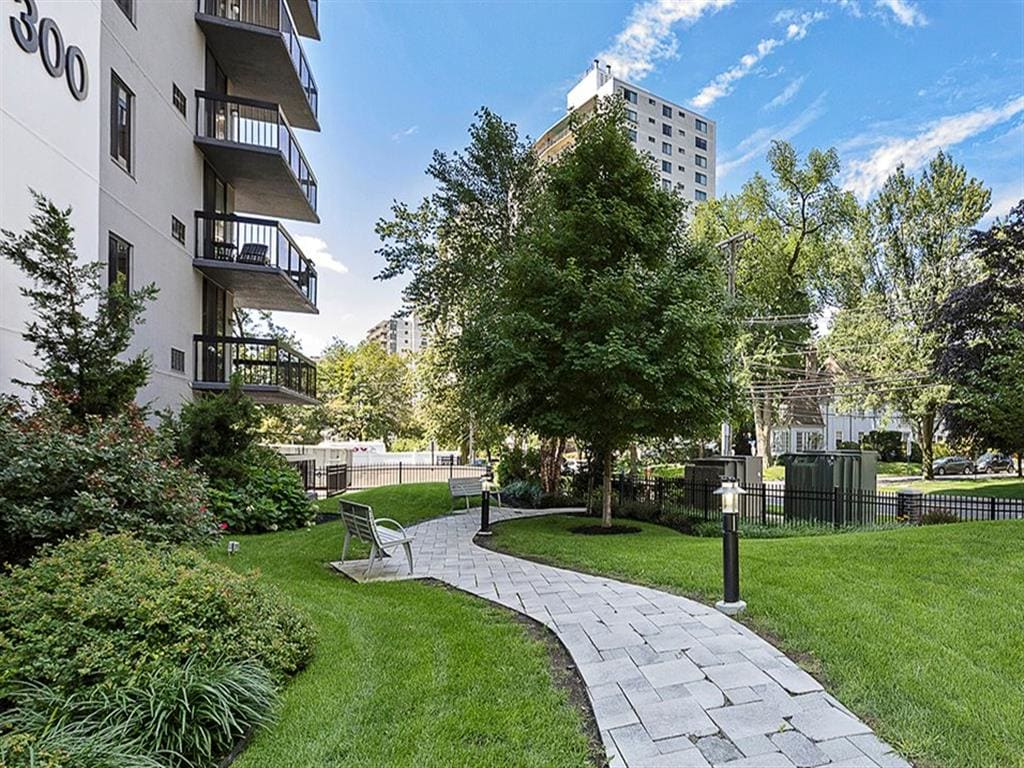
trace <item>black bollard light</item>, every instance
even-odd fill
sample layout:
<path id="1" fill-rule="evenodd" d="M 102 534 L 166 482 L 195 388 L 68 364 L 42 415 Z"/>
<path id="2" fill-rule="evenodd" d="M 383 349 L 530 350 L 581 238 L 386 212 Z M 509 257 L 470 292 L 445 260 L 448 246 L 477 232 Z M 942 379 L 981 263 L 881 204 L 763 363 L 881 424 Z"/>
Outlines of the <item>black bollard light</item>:
<path id="1" fill-rule="evenodd" d="M 488 536 L 492 534 L 489 527 L 490 497 L 491 480 L 494 474 L 489 470 L 484 475 L 482 479 L 481 504 L 481 518 L 480 529 L 477 535 L 483 535 Z"/>
<path id="2" fill-rule="evenodd" d="M 723 539 L 723 567 L 724 599 L 716 602 L 716 609 L 728 615 L 738 614 L 746 608 L 746 603 L 740 597 L 738 537 L 739 497 L 746 493 L 734 477 L 723 477 L 721 488 L 713 493 L 722 497 Z"/>

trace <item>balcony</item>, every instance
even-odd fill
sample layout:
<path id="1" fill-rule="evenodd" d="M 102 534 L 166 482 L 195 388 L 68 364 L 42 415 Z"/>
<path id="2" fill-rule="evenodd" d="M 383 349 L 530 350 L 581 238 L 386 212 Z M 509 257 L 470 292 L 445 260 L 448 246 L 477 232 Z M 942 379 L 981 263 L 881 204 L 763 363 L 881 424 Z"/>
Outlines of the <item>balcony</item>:
<path id="1" fill-rule="evenodd" d="M 315 405 L 317 372 L 315 363 L 281 342 L 271 339 L 195 335 L 194 340 L 194 379 L 191 389 L 202 392 L 218 392 L 227 390 L 233 375 L 238 377 L 244 391 L 258 403 Z"/>
<path id="2" fill-rule="evenodd" d="M 280 105 L 293 125 L 299 128 L 318 130 L 318 91 L 299 39 L 300 30 L 292 20 L 288 0 L 198 0 L 197 22 L 205 34 L 208 46 L 231 82 L 233 91 L 241 96 L 272 101 Z M 304 13 L 316 17 L 316 0 L 290 0 L 291 6 L 300 8 L 304 2 L 310 9 Z"/>
<path id="3" fill-rule="evenodd" d="M 317 212 L 317 182 L 287 120 L 277 104 L 239 97 L 197 91 L 196 128 L 195 142 L 220 176 L 235 188 L 235 209 L 248 212 L 319 223 Z"/>
<path id="4" fill-rule="evenodd" d="M 318 24 L 318 0 L 288 0 L 289 6 L 296 31 L 302 36 L 319 40 L 320 36 Z"/>
<path id="5" fill-rule="evenodd" d="M 288 311 L 317 314 L 317 273 L 313 264 L 302 252 L 278 221 L 227 214 L 196 212 L 194 266 L 221 286 L 233 293 L 235 306 L 259 309 Z"/>

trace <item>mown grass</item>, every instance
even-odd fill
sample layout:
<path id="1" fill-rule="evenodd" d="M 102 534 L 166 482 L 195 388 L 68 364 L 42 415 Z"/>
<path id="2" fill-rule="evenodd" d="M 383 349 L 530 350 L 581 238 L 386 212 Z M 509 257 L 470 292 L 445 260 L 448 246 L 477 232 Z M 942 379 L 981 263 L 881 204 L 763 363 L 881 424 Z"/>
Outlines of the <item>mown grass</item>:
<path id="1" fill-rule="evenodd" d="M 931 495 L 957 495 L 987 497 L 1019 499 L 1024 499 L 1024 480 L 1009 477 L 994 479 L 978 479 L 918 481 L 898 486 L 917 489 Z"/>
<path id="2" fill-rule="evenodd" d="M 588 766 L 588 745 L 578 712 L 569 705 L 565 691 L 553 687 L 547 649 L 507 614 L 479 600 L 435 585 L 411 582 L 358 585 L 330 570 L 325 564 L 339 557 L 343 533 L 341 523 L 329 523 L 310 529 L 241 538 L 240 553 L 230 558 L 219 552 L 210 556 L 239 570 L 258 569 L 263 579 L 277 586 L 313 620 L 319 636 L 313 663 L 286 687 L 277 724 L 257 734 L 236 765 L 242 768 L 332 768 L 344 766 Z M 405 524 L 448 511 L 447 485 L 439 483 L 374 489 L 351 495 L 373 506 L 379 516 L 392 517 Z"/>
<path id="3" fill-rule="evenodd" d="M 822 675 L 833 693 L 876 727 L 880 735 L 923 766 L 1022 766 L 1024 753 L 1024 578 L 1024 522 L 1007 521 L 948 525 L 874 533 L 741 542 L 742 592 L 750 607 L 745 619 L 757 630 L 779 638 L 779 644 Z M 568 533 L 580 520 L 568 517 L 526 519 L 497 525 L 493 543 L 502 550 L 573 568 L 663 588 L 711 602 L 721 596 L 721 541 L 688 537 L 662 527 L 644 524 L 638 536 L 588 537 Z"/>

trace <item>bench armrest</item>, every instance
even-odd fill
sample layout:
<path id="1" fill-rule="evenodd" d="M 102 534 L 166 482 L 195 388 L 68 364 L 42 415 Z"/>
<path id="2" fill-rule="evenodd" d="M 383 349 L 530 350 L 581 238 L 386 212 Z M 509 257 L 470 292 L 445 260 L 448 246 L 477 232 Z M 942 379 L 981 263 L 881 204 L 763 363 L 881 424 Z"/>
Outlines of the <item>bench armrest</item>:
<path id="1" fill-rule="evenodd" d="M 375 524 L 388 523 L 392 524 L 398 528 L 403 534 L 407 534 L 405 528 L 399 523 L 395 520 L 391 518 L 375 518 Z"/>

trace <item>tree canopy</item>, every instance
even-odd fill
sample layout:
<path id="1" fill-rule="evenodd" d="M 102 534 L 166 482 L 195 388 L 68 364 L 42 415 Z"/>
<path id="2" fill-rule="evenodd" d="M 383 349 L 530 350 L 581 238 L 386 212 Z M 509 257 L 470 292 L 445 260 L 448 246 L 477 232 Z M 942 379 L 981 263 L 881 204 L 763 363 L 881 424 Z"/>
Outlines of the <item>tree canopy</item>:
<path id="1" fill-rule="evenodd" d="M 639 437 L 658 437 L 705 430 L 723 416 L 729 400 L 724 358 L 731 326 L 726 317 L 723 279 L 715 252 L 686 238 L 685 203 L 677 194 L 659 188 L 649 161 L 637 153 L 627 135 L 621 104 L 609 100 L 591 116 L 575 124 L 576 142 L 545 171 L 541 192 L 520 210 L 523 230 L 515 242 L 499 281 L 501 300 L 466 319 L 461 354 L 472 381 L 496 406 L 504 422 L 543 435 L 565 435 L 596 448 L 605 460 L 604 523 L 610 524 L 610 476 L 612 453 Z"/>

